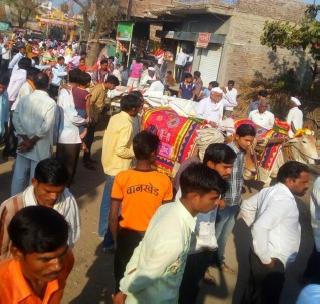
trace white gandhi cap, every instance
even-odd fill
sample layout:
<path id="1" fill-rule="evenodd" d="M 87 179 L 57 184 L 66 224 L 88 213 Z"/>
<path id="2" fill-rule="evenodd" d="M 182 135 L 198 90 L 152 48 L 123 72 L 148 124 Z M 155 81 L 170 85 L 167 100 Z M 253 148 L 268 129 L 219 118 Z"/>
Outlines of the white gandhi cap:
<path id="1" fill-rule="evenodd" d="M 301 103 L 298 98 L 294 97 L 290 97 L 292 98 L 290 100 L 298 106 L 301 106 Z"/>
<path id="2" fill-rule="evenodd" d="M 214 87 L 216 88 L 211 89 L 211 93 L 214 93 L 212 92 L 216 93 L 223 94 L 223 90 L 219 87 Z"/>

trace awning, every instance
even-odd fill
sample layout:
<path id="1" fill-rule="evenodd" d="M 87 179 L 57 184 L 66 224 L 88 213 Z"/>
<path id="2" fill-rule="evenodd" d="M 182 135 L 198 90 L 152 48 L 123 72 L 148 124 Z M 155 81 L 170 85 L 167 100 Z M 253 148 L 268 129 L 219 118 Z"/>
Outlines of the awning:
<path id="1" fill-rule="evenodd" d="M 199 33 L 197 32 L 191 32 L 171 31 L 156 31 L 156 36 L 159 38 L 173 39 L 175 40 L 190 41 L 197 42 Z M 225 41 L 225 35 L 211 33 L 210 43 L 219 44 L 223 45 Z"/>

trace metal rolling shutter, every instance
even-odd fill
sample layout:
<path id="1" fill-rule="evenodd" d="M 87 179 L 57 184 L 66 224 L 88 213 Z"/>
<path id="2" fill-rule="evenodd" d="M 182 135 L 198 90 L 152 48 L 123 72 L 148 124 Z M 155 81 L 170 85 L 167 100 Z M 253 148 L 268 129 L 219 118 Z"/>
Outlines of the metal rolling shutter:
<path id="1" fill-rule="evenodd" d="M 209 82 L 217 80 L 222 50 L 221 46 L 217 44 L 209 44 L 208 48 L 200 50 L 201 54 L 200 59 L 199 70 L 201 73 L 201 77 L 205 87 L 207 87 L 209 83 Z"/>

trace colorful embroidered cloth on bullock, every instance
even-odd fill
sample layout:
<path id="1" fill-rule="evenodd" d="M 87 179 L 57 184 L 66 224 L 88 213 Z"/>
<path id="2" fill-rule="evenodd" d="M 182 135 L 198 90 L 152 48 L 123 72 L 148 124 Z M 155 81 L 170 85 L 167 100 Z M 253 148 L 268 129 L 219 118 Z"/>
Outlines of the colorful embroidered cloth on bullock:
<path id="1" fill-rule="evenodd" d="M 266 139 L 269 141 L 275 140 L 279 140 L 279 142 L 267 143 L 259 161 L 259 175 L 261 180 L 264 181 L 269 178 L 274 166 L 276 162 L 277 157 L 282 145 L 281 140 L 288 137 L 289 125 L 285 122 L 275 119 L 275 121 L 273 129 L 268 131 L 263 132 L 261 127 L 257 126 L 257 128 L 261 128 L 260 133 L 260 139 Z"/>
<path id="2" fill-rule="evenodd" d="M 156 160 L 156 164 L 159 171 L 165 173 L 171 177 L 174 177 L 179 166 L 184 160 L 192 156 L 194 152 L 196 144 L 197 132 L 195 132 L 204 126 L 204 121 L 200 119 L 189 118 L 181 117 L 173 110 L 168 107 L 163 107 L 161 108 L 152 108 L 146 111 L 143 118 L 143 129 L 147 130 L 159 136 L 161 143 L 159 152 Z"/>

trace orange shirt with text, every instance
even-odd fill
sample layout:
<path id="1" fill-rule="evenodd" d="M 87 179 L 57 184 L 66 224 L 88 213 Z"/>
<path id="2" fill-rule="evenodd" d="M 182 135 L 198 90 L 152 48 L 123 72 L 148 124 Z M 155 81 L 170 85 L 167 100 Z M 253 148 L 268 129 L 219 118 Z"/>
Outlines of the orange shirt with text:
<path id="1" fill-rule="evenodd" d="M 130 169 L 119 173 L 115 178 L 111 195 L 112 199 L 121 200 L 121 214 L 120 227 L 143 232 L 147 229 L 149 222 L 156 211 L 164 201 L 172 201 L 173 195 L 172 184 L 168 176 L 156 171 L 139 171 L 134 169 Z"/>

